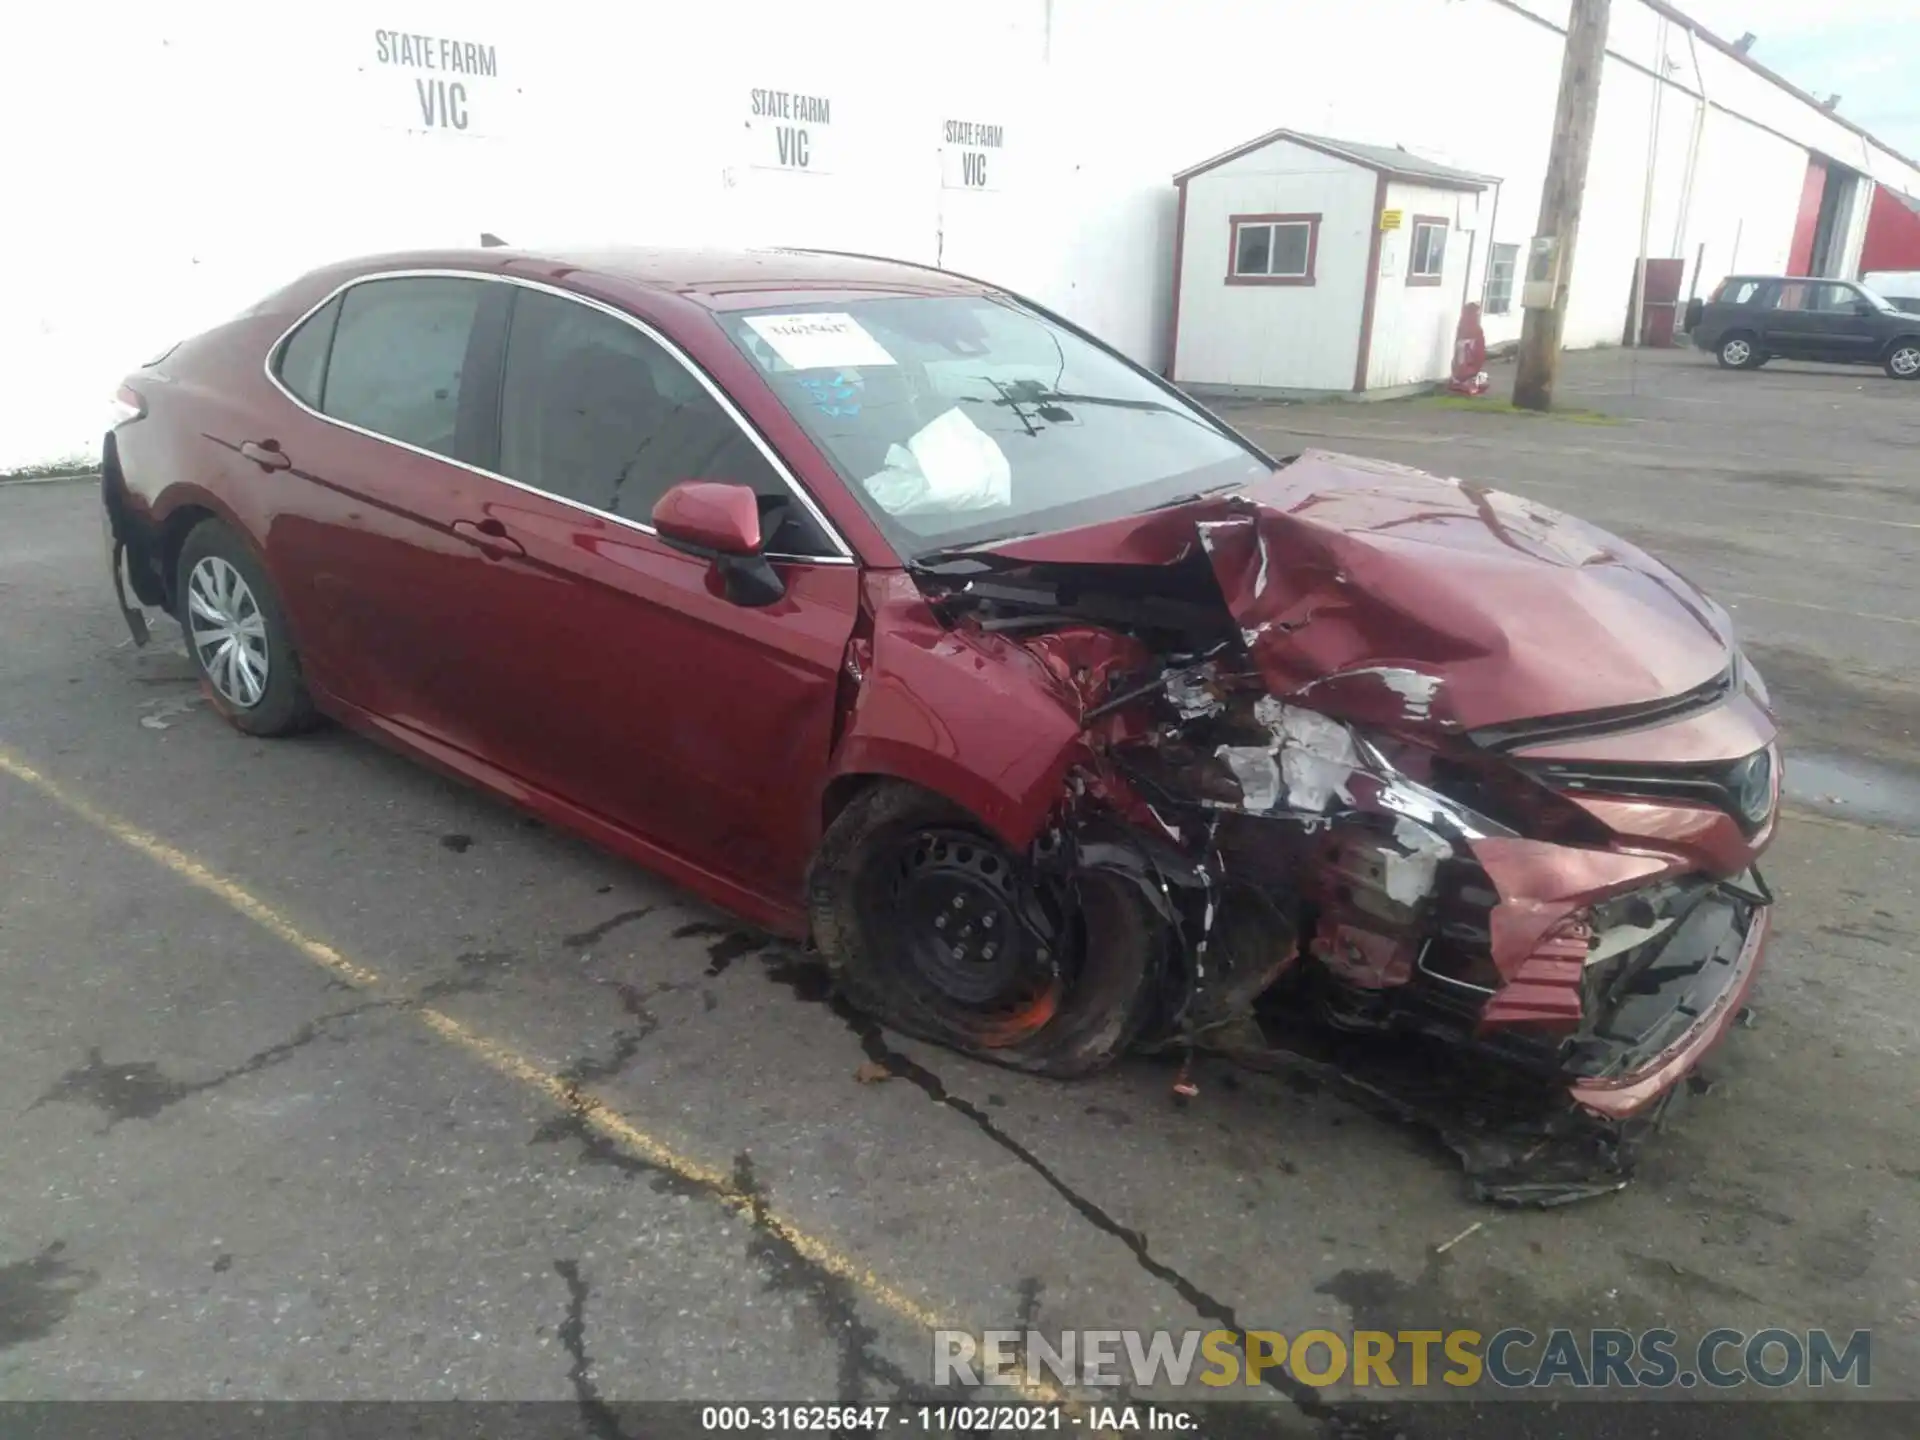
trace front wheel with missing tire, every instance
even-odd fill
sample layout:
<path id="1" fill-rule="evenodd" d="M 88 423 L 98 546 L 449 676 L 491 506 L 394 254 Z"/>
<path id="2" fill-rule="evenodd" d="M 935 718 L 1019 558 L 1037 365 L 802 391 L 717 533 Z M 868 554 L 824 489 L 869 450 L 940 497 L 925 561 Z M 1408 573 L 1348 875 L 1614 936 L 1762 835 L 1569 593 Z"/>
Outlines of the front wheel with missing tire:
<path id="1" fill-rule="evenodd" d="M 189 654 L 216 709 L 241 732 L 264 737 L 292 734 L 311 727 L 317 719 L 277 594 L 264 569 L 237 533 L 218 519 L 206 519 L 190 532 L 177 559 L 175 596 Z"/>
<path id="2" fill-rule="evenodd" d="M 1038 875 L 961 809 L 909 784 L 878 782 L 849 802 L 824 835 L 809 878 L 813 937 L 842 991 L 855 1005 L 901 1031 L 1013 1067 L 1059 1077 L 1087 1074 L 1112 1061 L 1138 1037 L 1148 1017 L 1163 939 L 1160 921 L 1124 879 L 1094 872 L 1065 882 Z"/>

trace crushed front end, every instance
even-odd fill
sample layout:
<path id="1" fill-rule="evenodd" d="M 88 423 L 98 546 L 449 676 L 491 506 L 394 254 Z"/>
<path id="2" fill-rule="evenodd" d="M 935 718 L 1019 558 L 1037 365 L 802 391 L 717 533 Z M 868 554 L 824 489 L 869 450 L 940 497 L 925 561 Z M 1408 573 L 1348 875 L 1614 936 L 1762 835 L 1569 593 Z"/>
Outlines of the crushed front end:
<path id="1" fill-rule="evenodd" d="M 1273 494 L 1204 502 L 1122 532 L 1052 538 L 920 577 L 951 624 L 1019 639 L 1081 718 L 1081 744 L 1035 858 L 1043 867 L 1126 870 L 1166 926 L 1151 1043 L 1248 1051 L 1258 1015 L 1311 1016 L 1320 1031 L 1442 1050 L 1461 1058 L 1501 1094 L 1557 1094 L 1562 1110 L 1603 1129 L 1651 1118 L 1742 1012 L 1763 951 L 1771 899 L 1756 864 L 1775 828 L 1781 768 L 1766 693 L 1733 644 L 1723 612 L 1650 557 L 1565 517 L 1510 497 L 1390 468 L 1311 455 L 1278 473 Z"/>

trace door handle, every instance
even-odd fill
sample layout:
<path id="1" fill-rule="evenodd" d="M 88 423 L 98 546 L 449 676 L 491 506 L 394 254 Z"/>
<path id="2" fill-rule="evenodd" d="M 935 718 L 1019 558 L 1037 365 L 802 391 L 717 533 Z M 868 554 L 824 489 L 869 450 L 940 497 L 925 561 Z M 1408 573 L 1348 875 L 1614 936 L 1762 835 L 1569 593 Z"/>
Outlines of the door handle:
<path id="1" fill-rule="evenodd" d="M 291 467 L 292 461 L 282 450 L 277 440 L 269 439 L 261 442 L 250 441 L 242 442 L 238 448 L 240 455 L 258 465 L 264 470 L 271 471 L 285 470 Z"/>
<path id="2" fill-rule="evenodd" d="M 525 548 L 509 535 L 504 523 L 490 517 L 476 522 L 462 519 L 452 522 L 451 531 L 457 537 L 475 546 L 489 560 L 500 560 L 515 556 L 524 556 Z"/>

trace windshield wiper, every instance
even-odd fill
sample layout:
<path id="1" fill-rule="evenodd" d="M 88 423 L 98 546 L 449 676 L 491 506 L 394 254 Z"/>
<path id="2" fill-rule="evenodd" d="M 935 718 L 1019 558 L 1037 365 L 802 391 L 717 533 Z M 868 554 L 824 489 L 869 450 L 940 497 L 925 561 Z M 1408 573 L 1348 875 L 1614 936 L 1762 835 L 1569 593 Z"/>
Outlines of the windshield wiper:
<path id="1" fill-rule="evenodd" d="M 1193 503 L 1212 496 L 1241 488 L 1245 481 L 1228 481 L 1216 486 L 1197 491 L 1185 493 L 1145 507 L 1140 513 L 1170 509 Z"/>
<path id="2" fill-rule="evenodd" d="M 1001 403 L 1017 410 L 1020 406 L 1080 404 L 1093 405 L 1147 412 L 1164 412 L 1177 415 L 1182 414 L 1175 407 L 1156 399 L 1133 399 L 1062 392 L 1032 379 L 1004 382 L 982 376 L 1002 397 Z"/>

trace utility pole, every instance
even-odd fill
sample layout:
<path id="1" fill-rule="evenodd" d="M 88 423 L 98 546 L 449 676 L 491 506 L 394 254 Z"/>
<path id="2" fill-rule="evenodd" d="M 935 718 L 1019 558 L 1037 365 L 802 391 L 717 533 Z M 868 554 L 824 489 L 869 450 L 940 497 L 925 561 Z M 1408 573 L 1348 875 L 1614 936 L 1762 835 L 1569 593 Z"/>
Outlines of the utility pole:
<path id="1" fill-rule="evenodd" d="M 1530 253 L 1523 303 L 1525 308 L 1514 393 L 1516 407 L 1539 411 L 1551 409 L 1576 240 L 1600 94 L 1611 0 L 1573 0 L 1564 54 L 1547 175 L 1542 196 L 1534 253 Z M 1551 248 L 1541 254 L 1541 240 L 1552 241 Z"/>

